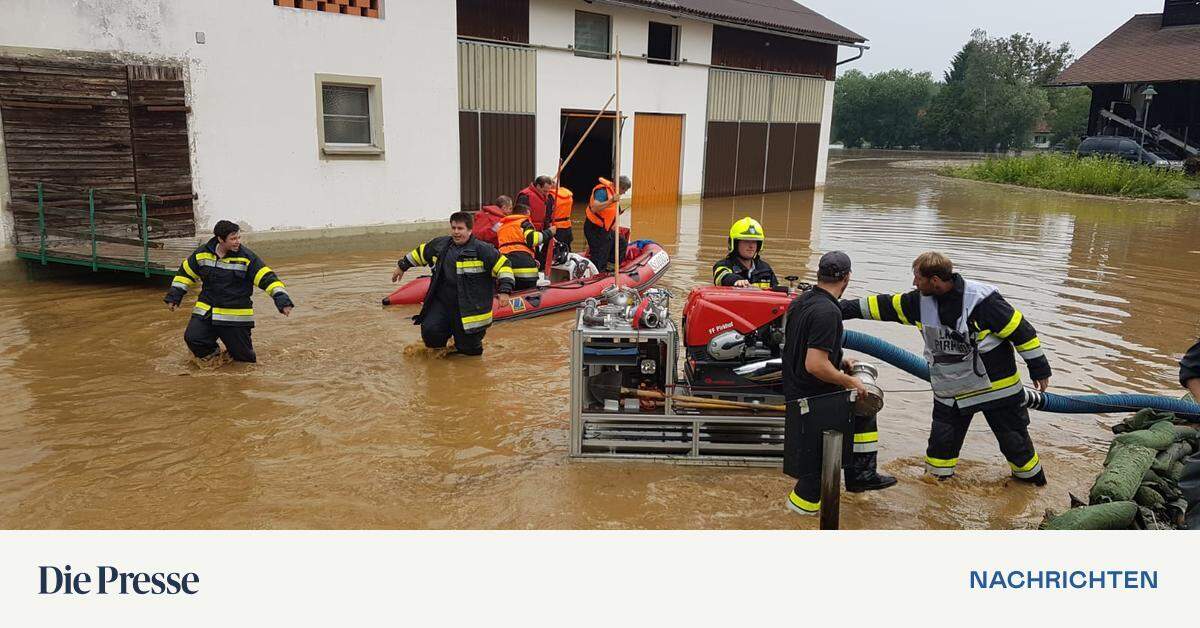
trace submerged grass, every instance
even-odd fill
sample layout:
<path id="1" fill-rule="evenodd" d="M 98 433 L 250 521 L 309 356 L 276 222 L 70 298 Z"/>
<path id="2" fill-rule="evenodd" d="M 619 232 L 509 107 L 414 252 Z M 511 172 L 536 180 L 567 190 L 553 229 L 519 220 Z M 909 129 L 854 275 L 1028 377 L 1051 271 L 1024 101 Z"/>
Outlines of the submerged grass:
<path id="1" fill-rule="evenodd" d="M 1190 190 L 1200 186 L 1200 181 L 1179 172 L 1128 163 L 1115 158 L 1080 157 L 1064 154 L 1040 154 L 1032 156 L 1012 157 L 993 157 L 971 165 L 943 169 L 941 174 L 966 179 L 1077 193 L 1136 198 L 1187 199 Z"/>

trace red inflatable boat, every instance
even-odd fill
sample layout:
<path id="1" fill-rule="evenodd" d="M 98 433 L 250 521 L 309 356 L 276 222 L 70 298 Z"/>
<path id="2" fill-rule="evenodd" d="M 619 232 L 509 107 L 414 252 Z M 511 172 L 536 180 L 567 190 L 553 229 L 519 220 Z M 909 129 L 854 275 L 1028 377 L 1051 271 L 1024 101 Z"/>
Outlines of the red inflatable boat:
<path id="1" fill-rule="evenodd" d="M 495 321 L 522 319 L 573 309 L 587 299 L 599 296 L 602 291 L 614 283 L 612 273 L 601 273 L 588 278 L 558 282 L 543 288 L 536 288 L 512 293 L 509 305 L 503 307 L 497 300 L 493 305 L 493 316 Z M 670 262 L 669 255 L 655 242 L 646 240 L 631 243 L 620 269 L 622 285 L 642 289 L 650 287 L 662 276 Z M 383 300 L 383 305 L 408 305 L 421 303 L 428 292 L 430 276 L 422 276 L 404 284 Z"/>

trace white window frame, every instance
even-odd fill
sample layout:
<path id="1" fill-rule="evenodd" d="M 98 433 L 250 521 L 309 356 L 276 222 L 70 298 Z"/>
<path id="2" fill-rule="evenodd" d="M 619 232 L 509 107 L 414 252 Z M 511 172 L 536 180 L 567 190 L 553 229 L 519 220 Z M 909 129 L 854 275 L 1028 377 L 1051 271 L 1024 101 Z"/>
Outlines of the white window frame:
<path id="1" fill-rule="evenodd" d="M 680 66 L 680 62 L 682 31 L 681 25 L 651 20 L 648 24 L 657 24 L 661 26 L 669 27 L 673 35 L 671 46 L 671 55 L 668 59 L 649 57 L 649 41 L 647 43 L 647 62 L 654 65 Z M 647 31 L 648 39 L 650 30 L 648 25 Z"/>
<path id="2" fill-rule="evenodd" d="M 316 92 L 316 125 L 318 133 L 318 149 L 322 156 L 329 156 L 375 158 L 384 156 L 383 110 L 382 103 L 382 80 L 376 77 L 324 74 L 317 74 L 315 78 Z M 371 139 L 370 144 L 327 143 L 325 135 L 325 117 L 323 92 L 325 86 L 367 87 L 368 91 L 368 111 Z"/>
<path id="3" fill-rule="evenodd" d="M 575 28 L 574 35 L 574 39 L 572 47 L 575 51 L 575 56 L 599 59 L 608 59 L 612 58 L 613 52 L 613 20 L 611 15 L 589 11 L 576 10 L 574 24 Z M 582 49 L 578 47 L 578 25 L 580 13 L 581 14 L 605 18 L 607 25 L 607 50 L 602 52 Z"/>

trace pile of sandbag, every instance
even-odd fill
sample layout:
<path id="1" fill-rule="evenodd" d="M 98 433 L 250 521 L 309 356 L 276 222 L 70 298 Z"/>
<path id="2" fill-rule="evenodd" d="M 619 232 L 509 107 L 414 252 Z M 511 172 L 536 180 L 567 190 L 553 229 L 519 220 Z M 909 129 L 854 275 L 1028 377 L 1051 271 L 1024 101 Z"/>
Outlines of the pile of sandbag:
<path id="1" fill-rule="evenodd" d="M 1185 459 L 1200 451 L 1199 432 L 1171 413 L 1144 409 L 1114 427 L 1115 437 L 1105 460 L 1104 469 L 1091 488 L 1086 505 L 1072 495 L 1072 509 L 1058 515 L 1048 512 L 1042 524 L 1042 529 L 1177 529 L 1184 526 L 1190 503 L 1180 488 L 1180 479 L 1185 475 Z"/>

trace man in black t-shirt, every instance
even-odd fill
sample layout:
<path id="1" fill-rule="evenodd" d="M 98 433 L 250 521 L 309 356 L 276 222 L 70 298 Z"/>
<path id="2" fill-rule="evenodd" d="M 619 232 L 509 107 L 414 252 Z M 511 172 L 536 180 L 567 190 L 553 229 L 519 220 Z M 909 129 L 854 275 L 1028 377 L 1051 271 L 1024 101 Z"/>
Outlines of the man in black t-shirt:
<path id="1" fill-rule="evenodd" d="M 788 499 L 788 507 L 799 514 L 816 514 L 820 508 L 821 431 L 814 424 L 814 418 L 820 413 L 851 413 L 848 390 L 855 390 L 861 395 L 867 393 L 861 381 L 847 374 L 852 363 L 842 357 L 843 323 L 838 300 L 849 284 L 851 267 L 850 258 L 841 251 L 826 253 L 820 260 L 817 286 L 794 300 L 788 309 L 783 360 L 783 380 L 786 399 L 784 473 L 798 480 Z M 878 434 L 875 417 L 854 417 L 854 452 L 846 472 L 846 489 L 854 492 L 883 489 L 895 484 L 897 479 L 876 473 Z"/>

